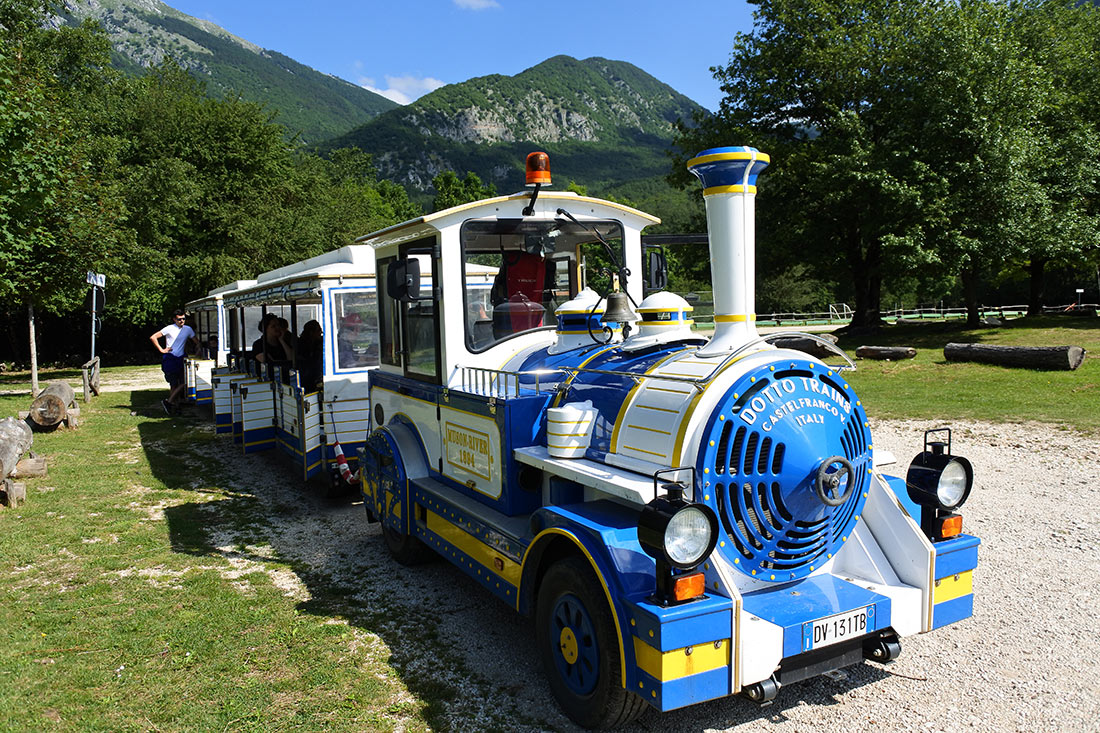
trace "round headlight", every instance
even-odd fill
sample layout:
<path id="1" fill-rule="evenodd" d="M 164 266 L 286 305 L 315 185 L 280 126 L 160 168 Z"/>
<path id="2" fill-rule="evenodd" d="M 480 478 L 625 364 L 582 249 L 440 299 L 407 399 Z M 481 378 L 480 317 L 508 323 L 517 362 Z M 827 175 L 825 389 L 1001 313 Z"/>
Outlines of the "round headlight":
<path id="1" fill-rule="evenodd" d="M 675 565 L 690 566 L 697 565 L 712 550 L 713 529 L 710 519 L 698 506 L 688 506 L 679 511 L 670 520 L 664 532 L 664 547 L 669 558 Z"/>
<path id="2" fill-rule="evenodd" d="M 939 502 L 946 509 L 952 509 L 960 505 L 967 495 L 969 488 L 970 479 L 965 466 L 959 460 L 951 460 L 943 469 L 939 477 L 936 491 Z"/>

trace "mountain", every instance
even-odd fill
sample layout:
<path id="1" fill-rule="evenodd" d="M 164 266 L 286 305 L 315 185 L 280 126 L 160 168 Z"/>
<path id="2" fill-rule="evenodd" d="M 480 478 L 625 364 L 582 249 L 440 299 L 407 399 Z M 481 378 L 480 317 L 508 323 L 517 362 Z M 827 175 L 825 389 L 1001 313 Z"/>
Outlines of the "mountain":
<path id="1" fill-rule="evenodd" d="M 300 132 L 304 142 L 315 143 L 345 133 L 379 114 L 399 106 L 391 100 L 333 76 L 321 73 L 277 52 L 264 49 L 229 33 L 215 24 L 186 15 L 157 0 L 65 0 L 59 22 L 78 23 L 87 18 L 95 19 L 106 29 L 112 44 L 112 63 L 122 70 L 137 74 L 170 58 L 207 83 L 208 92 L 218 97 L 238 93 L 243 99 L 264 104 L 278 112 L 276 120 L 293 132 Z"/>
<path id="2" fill-rule="evenodd" d="M 591 193 L 605 196 L 609 187 L 666 175 L 669 163 L 665 153 L 673 137 L 673 123 L 701 107 L 630 63 L 595 57 L 582 60 L 558 55 L 514 76 L 490 75 L 443 87 L 409 105 L 385 112 L 349 133 L 324 143 L 322 149 L 356 146 L 372 154 L 381 174 L 413 188 L 428 190 L 432 178 L 443 170 L 472 171 L 504 192 L 522 188 L 525 155 L 535 149 L 548 151 L 559 186 L 570 180 L 599 188 Z"/>

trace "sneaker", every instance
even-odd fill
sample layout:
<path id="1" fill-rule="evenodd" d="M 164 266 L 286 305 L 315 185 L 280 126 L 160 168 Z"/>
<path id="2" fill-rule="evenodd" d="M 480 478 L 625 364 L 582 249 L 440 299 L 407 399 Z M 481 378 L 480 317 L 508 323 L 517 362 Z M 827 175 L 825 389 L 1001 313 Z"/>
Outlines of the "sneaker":
<path id="1" fill-rule="evenodd" d="M 172 415 L 172 406 L 170 402 L 166 399 L 161 399 L 161 405 L 165 413 L 165 414 Z"/>

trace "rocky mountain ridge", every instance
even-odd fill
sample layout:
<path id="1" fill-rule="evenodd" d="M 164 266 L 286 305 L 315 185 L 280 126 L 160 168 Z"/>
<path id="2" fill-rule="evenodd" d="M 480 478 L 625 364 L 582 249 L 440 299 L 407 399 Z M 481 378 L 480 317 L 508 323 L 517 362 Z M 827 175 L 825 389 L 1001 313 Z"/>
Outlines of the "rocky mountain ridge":
<path id="1" fill-rule="evenodd" d="M 268 50 L 230 33 L 214 23 L 187 15 L 158 0 L 64 0 L 54 23 L 77 23 L 90 18 L 101 24 L 107 32 L 112 45 L 112 64 L 126 72 L 139 74 L 170 59 L 207 83 L 208 90 L 217 97 L 239 92 L 243 99 L 264 104 L 279 112 L 277 120 L 308 142 L 315 143 L 346 132 L 380 113 L 399 106 L 392 101 L 344 80 L 319 72 L 275 51 Z"/>

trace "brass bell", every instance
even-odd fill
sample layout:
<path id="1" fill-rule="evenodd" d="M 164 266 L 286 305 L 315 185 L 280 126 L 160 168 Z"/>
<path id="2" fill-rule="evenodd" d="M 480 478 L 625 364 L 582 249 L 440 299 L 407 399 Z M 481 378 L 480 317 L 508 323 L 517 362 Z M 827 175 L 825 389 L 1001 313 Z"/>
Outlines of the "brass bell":
<path id="1" fill-rule="evenodd" d="M 619 290 L 611 293 L 607 296 L 607 305 L 604 313 L 600 320 L 602 324 L 620 324 L 624 325 L 638 320 L 640 317 L 631 310 L 628 296 Z"/>

